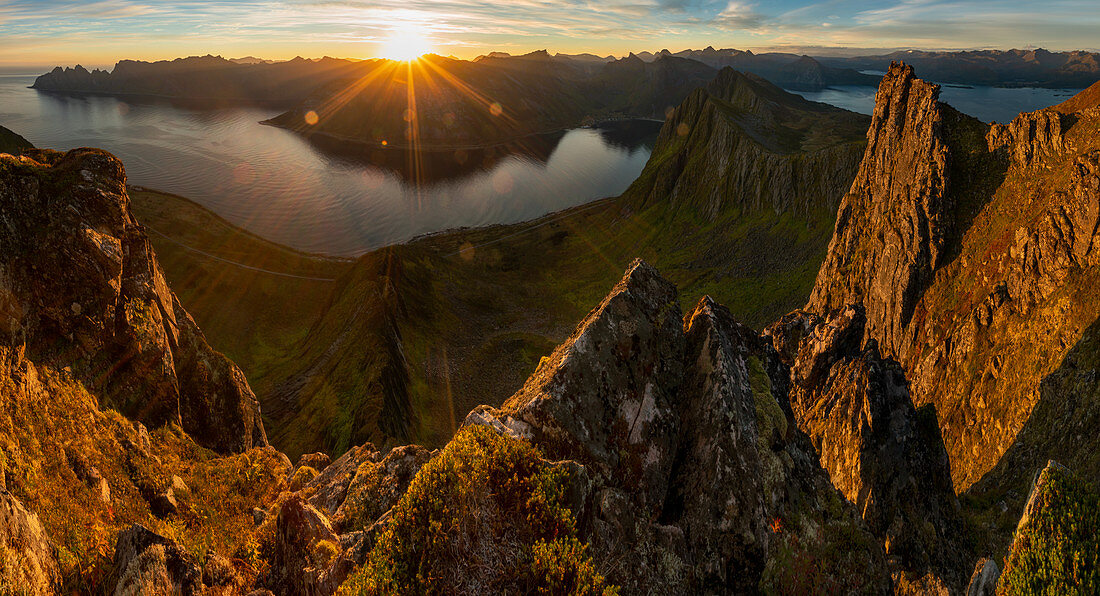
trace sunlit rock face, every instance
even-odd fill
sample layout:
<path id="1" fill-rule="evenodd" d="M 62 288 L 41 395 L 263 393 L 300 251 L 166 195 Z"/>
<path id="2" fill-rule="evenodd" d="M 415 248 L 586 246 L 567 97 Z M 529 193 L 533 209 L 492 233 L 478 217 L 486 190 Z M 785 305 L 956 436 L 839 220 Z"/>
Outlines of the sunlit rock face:
<path id="1" fill-rule="evenodd" d="M 88 148 L 66 152 L 32 151 L 23 157 L 0 156 L 0 271 L 0 340 L 10 345 L 25 345 L 29 360 L 70 371 L 100 398 L 101 404 L 157 427 L 170 421 L 179 424 L 201 444 L 220 451 L 241 451 L 267 443 L 256 400 L 240 369 L 208 345 L 200 330 L 170 291 L 145 232 L 131 214 L 123 165 L 108 153 Z"/>
<path id="2" fill-rule="evenodd" d="M 865 310 L 867 338 L 875 340 L 882 355 L 899 361 L 909 381 L 912 399 L 918 406 L 935 405 L 956 491 L 968 490 L 995 469 L 1026 426 L 1041 398 L 1040 381 L 1056 369 L 1100 313 L 1100 296 L 1094 291 L 1100 276 L 1100 219 L 1100 139 L 1095 132 L 1100 121 L 1096 90 L 1087 90 L 1065 104 L 1017 116 L 1010 124 L 990 126 L 937 101 L 938 87 L 918 78 L 909 66 L 894 64 L 881 83 L 868 136 L 868 146 L 856 179 L 840 206 L 835 233 L 805 310 L 821 315 L 856 303 Z M 1042 453 L 1035 453 L 1029 465 L 1041 465 Z M 1017 479 L 1014 491 L 1024 490 Z"/>
<path id="3" fill-rule="evenodd" d="M 841 202 L 834 236 L 806 310 L 824 313 L 858 301 L 867 309 L 868 329 L 893 355 L 903 351 L 903 329 L 908 325 L 920 293 L 940 263 L 951 229 L 952 198 L 947 194 L 947 145 L 943 137 L 943 117 L 938 103 L 939 87 L 916 78 L 912 68 L 895 63 L 880 84 L 863 160 L 851 189 Z M 838 275 L 859 263 L 880 265 L 854 268 L 849 275 Z"/>
<path id="4" fill-rule="evenodd" d="M 961 521 L 959 507 L 951 482 L 950 465 L 937 424 L 934 406 L 915 409 L 902 366 L 880 354 L 876 341 L 864 339 L 866 318 L 861 306 L 849 306 L 822 317 L 802 312 L 793 313 L 773 326 L 772 339 L 791 364 L 791 406 L 798 425 L 811 439 L 822 464 L 836 486 L 883 543 L 895 580 L 907 592 L 908 584 L 916 581 L 945 587 L 962 585 L 962 568 L 968 563 L 960 546 Z M 790 330 L 799 329 L 796 338 Z"/>
<path id="5" fill-rule="evenodd" d="M 55 552 L 37 515 L 27 510 L 19 500 L 4 490 L 0 490 L 0 586 L 12 587 L 19 586 L 23 593 L 33 596 L 43 596 L 55 594 L 60 587 L 61 578 Z"/>

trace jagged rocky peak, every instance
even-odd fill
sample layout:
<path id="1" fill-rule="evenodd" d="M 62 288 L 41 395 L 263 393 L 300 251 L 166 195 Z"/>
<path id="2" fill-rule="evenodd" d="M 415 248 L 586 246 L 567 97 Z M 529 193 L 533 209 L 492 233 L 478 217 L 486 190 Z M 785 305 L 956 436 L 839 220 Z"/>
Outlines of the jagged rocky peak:
<path id="1" fill-rule="evenodd" d="M 1100 312 L 1092 287 L 1100 262 L 1096 239 L 1100 217 L 1100 142 L 1095 133 L 1100 116 L 1094 107 L 1067 114 L 1063 106 L 1022 114 L 1007 126 L 984 124 L 936 100 L 937 87 L 917 79 L 910 68 L 895 63 L 880 86 L 863 162 L 838 214 L 834 235 L 806 309 L 821 314 L 855 303 L 865 307 L 867 336 L 876 340 L 883 355 L 898 360 L 907 371 L 914 403 L 936 405 L 957 489 L 967 488 L 995 466 L 1026 422 L 1038 396 L 1038 385 Z M 1085 97 L 1071 105 L 1087 106 L 1092 100 Z"/>
<path id="2" fill-rule="evenodd" d="M 943 110 L 938 102 L 939 86 L 916 78 L 911 66 L 894 62 L 882 80 L 877 95 L 863 159 L 850 191 L 841 202 L 833 237 L 806 310 L 823 313 L 858 302 L 866 307 L 869 330 L 892 356 L 904 351 L 904 332 L 921 293 L 943 258 L 945 246 L 951 234 L 953 204 L 948 193 L 948 147 L 943 135 Z"/>
<path id="3" fill-rule="evenodd" d="M 169 288 L 146 233 L 131 213 L 123 165 L 108 153 L 88 148 L 68 152 L 28 151 L 23 157 L 0 156 L 0 269 L 0 343 L 24 348 L 29 360 L 60 370 L 67 368 L 99 398 L 100 403 L 153 426 L 177 422 L 202 445 L 224 452 L 237 452 L 268 444 L 256 399 L 239 367 L 209 346 L 197 326 Z"/>
<path id="4" fill-rule="evenodd" d="M 643 506 L 660 504 L 665 497 L 678 426 L 672 403 L 682 381 L 684 343 L 676 289 L 647 264 L 637 260 L 603 302 L 584 320 L 570 338 L 543 362 L 520 390 L 501 409 L 521 424 L 522 434 L 551 447 L 550 454 L 601 467 L 601 472 L 621 483 L 637 487 L 635 496 Z"/>
<path id="5" fill-rule="evenodd" d="M 569 459 L 584 469 L 582 535 L 607 578 L 628 592 L 796 590 L 806 576 L 794 577 L 790 557 L 816 560 L 808 572 L 813 581 L 844 591 L 858 587 L 871 591 L 888 591 L 889 581 L 881 547 L 827 479 L 808 438 L 797 429 L 787 399 L 789 372 L 769 342 L 734 320 L 729 311 L 705 297 L 681 320 L 675 288 L 640 260 L 632 265 L 620 283 L 501 409 L 482 407 L 471 412 L 464 425 L 483 425 L 535 445 L 551 459 Z M 842 535 L 862 537 L 854 543 L 836 544 Z M 678 560 L 678 571 L 660 562 Z"/>
<path id="6" fill-rule="evenodd" d="M 787 92 L 754 75 L 726 67 L 705 87 L 692 92 L 668 117 L 656 141 L 654 156 L 663 156 L 652 160 L 624 196 L 642 207 L 661 203 L 677 209 L 689 207 L 708 217 L 715 217 L 726 208 L 749 210 L 767 209 L 804 216 L 819 210 L 832 211 L 854 176 L 862 151 L 861 142 L 868 122 L 865 116 L 813 102 Z"/>

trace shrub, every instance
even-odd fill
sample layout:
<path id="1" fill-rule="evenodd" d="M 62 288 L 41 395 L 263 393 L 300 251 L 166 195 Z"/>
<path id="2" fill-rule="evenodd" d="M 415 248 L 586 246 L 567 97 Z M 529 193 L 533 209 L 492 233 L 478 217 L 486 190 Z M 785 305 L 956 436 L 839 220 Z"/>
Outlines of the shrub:
<path id="1" fill-rule="evenodd" d="M 564 502 L 564 490 L 569 480 L 567 472 L 543 460 L 537 449 L 527 443 L 502 436 L 489 428 L 476 426 L 462 429 L 441 453 L 420 470 L 379 535 L 367 560 L 340 589 L 343 595 L 394 593 L 483 593 L 616 594 L 596 571 L 584 546 L 578 539 L 573 515 Z"/>
<path id="2" fill-rule="evenodd" d="M 1100 498 L 1091 486 L 1063 470 L 1049 466 L 1041 473 L 1033 506 L 1029 508 L 1031 515 L 1017 532 L 1005 564 L 1005 569 L 998 586 L 998 595 L 1071 595 L 1100 593 L 1100 536 L 1096 533 L 1100 525 Z"/>

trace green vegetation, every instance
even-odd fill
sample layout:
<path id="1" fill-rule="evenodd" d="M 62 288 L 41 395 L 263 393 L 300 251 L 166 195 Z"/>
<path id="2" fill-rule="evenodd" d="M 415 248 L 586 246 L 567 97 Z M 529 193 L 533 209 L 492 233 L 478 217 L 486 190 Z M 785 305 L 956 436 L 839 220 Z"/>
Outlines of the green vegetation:
<path id="1" fill-rule="evenodd" d="M 137 218 L 173 240 L 150 234 L 172 286 L 214 346 L 239 363 L 261 401 L 270 440 L 292 458 L 319 449 L 335 455 L 369 440 L 382 448 L 412 442 L 433 446 L 444 445 L 473 406 L 502 403 L 605 294 L 635 257 L 645 258 L 679 287 L 686 305 L 708 293 L 748 325 L 759 327 L 805 303 L 832 232 L 836 202 L 847 188 L 862 151 L 866 118 L 809 102 L 745 77 L 729 77 L 728 88 L 693 94 L 674 117 L 694 124 L 685 136 L 668 124 L 644 173 L 622 197 L 598 201 L 529 222 L 435 235 L 370 253 L 352 265 L 313 258 L 255 239 L 180 198 L 138 190 L 132 194 Z M 244 270 L 180 248 L 178 242 L 261 268 L 339 278 L 335 283 L 303 281 Z M 804 152 L 774 154 L 760 142 L 773 134 L 797 136 Z M 738 113 L 767 116 L 741 123 L 728 120 L 730 106 L 743 104 Z M 713 95 L 728 96 L 719 111 Z M 729 150 L 742 162 L 734 172 Z"/>
<path id="2" fill-rule="evenodd" d="M 284 353 L 305 335 L 327 302 L 334 283 L 255 271 L 249 267 L 302 277 L 335 279 L 350 268 L 349 261 L 301 253 L 263 239 L 233 225 L 197 204 L 178 196 L 145 189 L 130 188 L 131 207 L 136 218 L 144 225 L 172 289 L 195 319 L 210 343 L 240 366 L 249 379 L 262 375 L 262 366 L 275 355 Z"/>
<path id="3" fill-rule="evenodd" d="M 1063 469 L 1049 466 L 1042 471 L 1028 509 L 1029 516 L 1018 531 L 1005 563 L 1005 568 L 998 585 L 998 595 L 1082 595 L 1100 593 L 1100 536 L 1096 533 L 1100 525 L 1100 497 L 1092 486 Z"/>
<path id="4" fill-rule="evenodd" d="M 18 154 L 24 149 L 29 149 L 34 148 L 32 144 L 24 138 L 16 133 L 6 128 L 0 126 L 0 153 Z"/>
<path id="5" fill-rule="evenodd" d="M 595 570 L 584 545 L 578 541 L 575 518 L 564 500 L 570 478 L 565 470 L 542 459 L 539 450 L 524 442 L 505 437 L 486 427 L 476 426 L 462 429 L 439 455 L 420 470 L 378 537 L 366 563 L 348 579 L 339 592 L 344 595 L 368 594 L 461 592 L 608 595 L 617 593 Z"/>

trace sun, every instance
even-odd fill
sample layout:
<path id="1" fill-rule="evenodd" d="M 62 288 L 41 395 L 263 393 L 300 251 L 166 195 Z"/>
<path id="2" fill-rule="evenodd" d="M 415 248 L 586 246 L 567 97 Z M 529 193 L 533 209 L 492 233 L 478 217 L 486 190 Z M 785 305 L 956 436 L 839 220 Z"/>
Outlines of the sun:
<path id="1" fill-rule="evenodd" d="M 380 46 L 381 57 L 398 61 L 410 61 L 415 60 L 432 50 L 431 43 L 426 37 L 412 28 L 408 29 L 395 30 L 389 38 Z"/>

